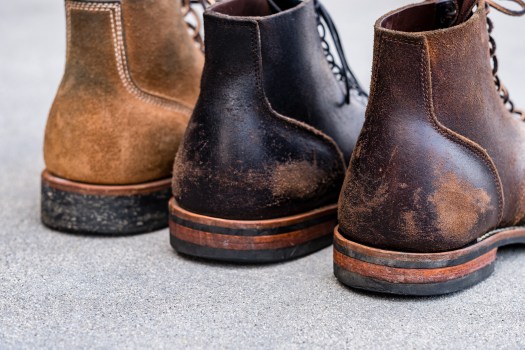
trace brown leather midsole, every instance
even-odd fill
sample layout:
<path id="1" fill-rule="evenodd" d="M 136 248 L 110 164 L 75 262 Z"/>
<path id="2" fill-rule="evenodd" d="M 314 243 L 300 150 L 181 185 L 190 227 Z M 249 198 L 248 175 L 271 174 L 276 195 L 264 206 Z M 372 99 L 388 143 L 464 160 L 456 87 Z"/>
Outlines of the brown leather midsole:
<path id="1" fill-rule="evenodd" d="M 346 270 L 367 277 L 392 283 L 408 283 L 412 284 L 425 283 L 434 283 L 443 282 L 463 277 L 479 270 L 493 262 L 496 258 L 497 247 L 490 252 L 464 264 L 450 267 L 433 269 L 415 269 L 397 268 L 373 264 L 345 256 L 336 250 L 334 250 L 334 263 Z"/>
<path id="2" fill-rule="evenodd" d="M 43 181 L 49 186 L 62 191 L 71 192 L 89 195 L 110 196 L 133 195 L 146 194 L 164 190 L 171 187 L 171 179 L 169 178 L 146 183 L 127 185 L 104 185 L 88 184 L 64 179 L 54 175 L 45 169 L 41 176 Z"/>

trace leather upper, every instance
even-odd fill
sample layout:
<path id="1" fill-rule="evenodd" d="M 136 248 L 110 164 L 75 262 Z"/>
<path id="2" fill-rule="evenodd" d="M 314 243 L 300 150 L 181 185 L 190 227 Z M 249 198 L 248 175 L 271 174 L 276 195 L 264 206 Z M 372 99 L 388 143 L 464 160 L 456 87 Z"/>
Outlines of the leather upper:
<path id="1" fill-rule="evenodd" d="M 316 22 L 316 17 L 313 1 L 307 1 L 290 10 L 284 15 L 270 16 L 258 22 L 261 36 L 261 50 L 265 93 L 273 108 L 280 113 L 308 124 L 318 129 L 332 138 L 344 154 L 346 163 L 348 163 L 364 120 L 364 116 L 367 100 L 356 93 L 353 89 L 350 104 L 345 104 L 343 91 L 327 63 L 322 47 Z"/>
<path id="2" fill-rule="evenodd" d="M 179 101 L 192 108 L 195 103 L 199 92 L 199 84 L 203 65 L 204 57 L 200 51 L 196 49 L 194 41 L 188 33 L 188 28 L 181 15 L 180 0 L 123 0 L 122 5 L 124 17 L 124 28 L 130 72 L 138 86 L 145 91 L 169 99 Z"/>
<path id="3" fill-rule="evenodd" d="M 198 94 L 203 59 L 203 55 L 196 47 L 188 33 L 183 20 L 179 2 L 168 0 L 124 0 L 120 2 L 88 2 L 66 1 L 68 42 L 68 49 L 65 72 L 49 115 L 45 133 L 44 154 L 47 170 L 60 177 L 86 183 L 115 185 L 140 183 L 170 177 L 174 157 Z"/>
<path id="4" fill-rule="evenodd" d="M 495 88 L 489 53 L 489 37 L 486 30 L 486 14 L 480 9 L 468 22 L 454 28 L 446 36 L 439 32 L 433 33 L 427 37 L 430 53 L 430 63 L 434 68 L 431 75 L 435 113 L 443 125 L 466 137 L 484 148 L 496 166 L 502 185 L 504 201 L 501 226 L 520 224 L 525 218 L 525 136 L 525 124 L 518 115 L 509 113 Z M 445 47 L 450 52 L 454 52 L 455 56 L 444 54 L 437 55 L 435 52 Z M 445 74 L 453 69 L 462 74 Z"/>
<path id="5" fill-rule="evenodd" d="M 321 48 L 312 0 L 272 15 L 266 1 L 255 1 L 235 0 L 222 2 L 209 9 L 205 14 L 206 60 L 200 96 L 175 163 L 173 189 L 178 204 L 187 210 L 209 216 L 243 220 L 276 218 L 304 212 L 336 202 L 344 176 L 346 157 L 350 155 L 363 119 L 363 103 L 360 98 L 354 98 L 350 106 L 343 104 L 344 97 L 342 87 L 330 70 Z"/>
<path id="6" fill-rule="evenodd" d="M 456 249 L 469 244 L 493 229 L 524 223 L 525 211 L 525 167 L 525 125 L 518 116 L 507 111 L 495 87 L 491 66 L 484 3 L 480 1 L 477 11 L 465 22 L 447 29 L 419 32 L 409 31 L 411 18 L 403 18 L 414 13 L 433 13 L 428 9 L 436 5 L 432 1 L 406 7 L 383 17 L 376 24 L 374 71 L 370 100 L 364 127 L 355 150 L 340 198 L 340 231 L 352 240 L 376 247 L 401 251 L 432 252 Z"/>

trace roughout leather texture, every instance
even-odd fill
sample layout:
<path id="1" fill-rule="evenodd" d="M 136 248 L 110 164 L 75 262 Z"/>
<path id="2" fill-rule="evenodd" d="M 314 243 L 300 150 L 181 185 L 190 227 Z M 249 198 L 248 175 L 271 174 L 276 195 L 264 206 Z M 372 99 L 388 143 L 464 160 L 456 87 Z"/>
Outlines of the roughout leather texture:
<path id="1" fill-rule="evenodd" d="M 84 2 L 66 1 L 68 29 L 68 49 L 65 73 L 50 113 L 45 134 L 44 154 L 47 170 L 60 177 L 79 182 L 112 185 L 142 183 L 170 176 L 174 157 L 198 95 L 203 56 L 190 37 L 182 17 L 179 1 L 167 0 L 123 0 L 119 2 Z"/>
<path id="2" fill-rule="evenodd" d="M 466 21 L 447 29 L 419 32 L 409 30 L 412 17 L 424 22 L 423 14 L 432 14 L 433 2 L 412 5 L 386 15 L 376 23 L 374 65 L 370 101 L 364 126 L 351 161 L 339 203 L 340 231 L 351 240 L 375 247 L 400 251 L 433 252 L 456 249 L 471 243 L 491 230 L 525 223 L 525 125 L 518 116 L 507 111 L 496 89 L 492 72 L 484 1 L 479 1 L 477 11 Z"/>
<path id="3" fill-rule="evenodd" d="M 225 1 L 210 8 L 204 15 L 206 42 L 206 60 L 200 96 L 175 163 L 173 189 L 176 200 L 181 207 L 192 212 L 215 217 L 244 220 L 276 218 L 304 212 L 326 205 L 336 203 L 347 162 L 364 119 L 364 97 L 353 96 L 350 105 L 344 104 L 343 89 L 330 69 L 321 47 L 313 1 L 309 0 L 273 15 L 266 1 L 233 0 Z"/>

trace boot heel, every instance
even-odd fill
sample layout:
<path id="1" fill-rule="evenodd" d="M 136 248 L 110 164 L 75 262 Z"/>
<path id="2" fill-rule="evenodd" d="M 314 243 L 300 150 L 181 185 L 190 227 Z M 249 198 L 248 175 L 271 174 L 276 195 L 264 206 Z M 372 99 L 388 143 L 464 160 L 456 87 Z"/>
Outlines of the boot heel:
<path id="1" fill-rule="evenodd" d="M 44 224 L 53 229 L 65 232 L 78 233 L 118 235 L 145 233 L 166 227 L 168 220 L 167 203 L 171 195 L 170 179 L 163 180 L 137 185 L 114 186 L 92 185 L 66 180 L 53 175 L 45 170 L 42 174 L 41 203 L 41 217 Z"/>
<path id="2" fill-rule="evenodd" d="M 328 246 L 332 243 L 332 234 L 337 218 L 337 209 L 336 205 L 326 207 L 306 213 L 279 219 L 246 221 L 223 219 L 205 216 L 189 212 L 181 208 L 172 198 L 170 204 L 170 242 L 175 250 L 180 253 L 192 256 L 230 262 L 257 263 L 264 263 L 277 262 L 297 258 L 311 253 Z"/>
<path id="3" fill-rule="evenodd" d="M 499 243 L 495 240 L 477 243 L 462 249 L 450 252 L 425 254 L 417 253 L 406 253 L 383 250 L 365 246 L 351 241 L 340 234 L 336 227 L 334 235 L 334 275 L 344 284 L 351 287 L 375 292 L 406 295 L 437 295 L 455 292 L 473 286 L 490 276 L 494 269 L 494 263 Z"/>

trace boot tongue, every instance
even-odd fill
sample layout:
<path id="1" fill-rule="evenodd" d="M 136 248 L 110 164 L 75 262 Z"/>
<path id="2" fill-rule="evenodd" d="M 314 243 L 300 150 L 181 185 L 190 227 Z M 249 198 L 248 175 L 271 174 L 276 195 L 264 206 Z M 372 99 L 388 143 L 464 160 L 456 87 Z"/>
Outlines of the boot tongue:
<path id="1" fill-rule="evenodd" d="M 474 7 L 478 2 L 478 0 L 455 0 L 457 6 L 458 12 L 458 16 L 456 20 L 455 24 L 460 24 L 464 22 L 469 19 L 472 13 Z"/>

